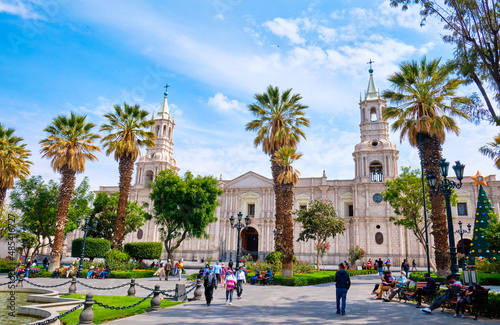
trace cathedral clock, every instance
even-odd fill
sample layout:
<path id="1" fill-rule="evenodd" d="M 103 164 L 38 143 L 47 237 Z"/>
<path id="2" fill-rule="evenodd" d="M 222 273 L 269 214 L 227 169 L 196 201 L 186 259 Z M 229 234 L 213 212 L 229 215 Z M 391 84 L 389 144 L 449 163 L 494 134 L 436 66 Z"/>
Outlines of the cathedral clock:
<path id="1" fill-rule="evenodd" d="M 380 193 L 377 193 L 373 195 L 373 198 L 374 202 L 378 203 L 382 202 L 383 197 L 382 196 Z"/>

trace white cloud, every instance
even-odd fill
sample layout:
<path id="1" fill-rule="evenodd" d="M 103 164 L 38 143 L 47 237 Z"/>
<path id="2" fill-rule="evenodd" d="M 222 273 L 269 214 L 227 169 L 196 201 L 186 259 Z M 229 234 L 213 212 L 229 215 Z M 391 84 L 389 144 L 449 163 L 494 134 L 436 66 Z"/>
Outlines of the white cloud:
<path id="1" fill-rule="evenodd" d="M 267 27 L 272 33 L 278 36 L 288 38 L 292 44 L 301 44 L 305 43 L 305 39 L 299 35 L 300 30 L 299 23 L 303 22 L 302 20 L 298 19 L 293 20 L 291 19 L 276 18 L 272 21 L 264 22 L 263 26 Z"/>
<path id="2" fill-rule="evenodd" d="M 225 18 L 223 14 L 218 14 L 213 17 L 217 20 L 218 20 L 222 21 L 226 19 Z"/>
<path id="3" fill-rule="evenodd" d="M 322 26 L 319 26 L 318 29 L 319 38 L 325 42 L 327 43 L 331 43 L 335 40 L 337 36 L 337 32 L 334 28 L 330 28 Z"/>
<path id="4" fill-rule="evenodd" d="M 12 15 L 18 16 L 25 19 L 43 19 L 43 17 L 38 14 L 32 7 L 31 3 L 25 3 L 19 0 L 12 1 L 0 1 L 0 13 L 6 13 Z"/>
<path id="5" fill-rule="evenodd" d="M 222 112 L 233 111 L 241 111 L 241 112 L 245 111 L 244 105 L 233 99 L 231 101 L 226 95 L 225 97 L 222 93 L 218 92 L 214 96 L 209 98 L 208 103 L 208 105 L 213 107 Z"/>

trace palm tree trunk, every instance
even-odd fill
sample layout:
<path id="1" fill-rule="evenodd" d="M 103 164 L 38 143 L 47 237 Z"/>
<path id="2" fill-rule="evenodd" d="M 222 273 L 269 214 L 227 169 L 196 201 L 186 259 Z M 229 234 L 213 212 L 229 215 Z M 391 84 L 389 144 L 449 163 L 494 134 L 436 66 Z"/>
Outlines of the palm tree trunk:
<path id="1" fill-rule="evenodd" d="M 126 214 L 126 212 L 132 179 L 133 172 L 134 168 L 134 162 L 129 155 L 120 157 L 119 166 L 120 181 L 119 186 L 119 198 L 115 228 L 114 236 L 113 241 L 113 249 L 121 249 L 123 243 L 124 237 Z"/>
<path id="2" fill-rule="evenodd" d="M 7 188 L 0 188 L 0 211 L 3 208 L 6 196 L 7 190 Z"/>
<path id="3" fill-rule="evenodd" d="M 293 277 L 293 267 L 294 245 L 293 222 L 292 209 L 293 211 L 293 184 L 289 183 L 282 185 L 283 205 L 283 236 L 282 240 L 283 244 L 282 249 L 282 277 Z"/>
<path id="4" fill-rule="evenodd" d="M 445 210 L 445 201 L 443 193 L 441 191 L 436 195 L 430 195 L 431 207 L 432 207 L 430 219 L 432 220 L 432 234 L 434 238 L 434 248 L 437 272 L 439 276 L 444 276 L 450 272 L 450 261 L 448 241 L 448 235 L 447 222 Z M 442 158 L 442 148 L 441 143 L 436 136 L 430 136 L 427 134 L 422 133 L 422 156 L 425 173 L 433 172 L 436 176 L 438 186 L 442 181 L 441 174 L 438 165 Z"/>
<path id="5" fill-rule="evenodd" d="M 271 166 L 273 178 L 274 185 L 275 199 L 275 227 L 276 231 L 275 238 L 275 252 L 282 252 L 282 248 L 283 244 L 282 242 L 283 232 L 283 227 L 284 219 L 283 214 L 282 191 L 281 184 L 278 184 L 277 177 L 282 171 L 283 167 L 275 162 L 271 158 Z"/>
<path id="6" fill-rule="evenodd" d="M 61 169 L 61 175 L 62 177 L 59 189 L 59 194 L 54 239 L 51 254 L 51 262 L 49 266 L 49 273 L 60 267 L 60 261 L 62 253 L 66 222 L 70 203 L 74 192 L 75 186 L 76 172 L 73 170 L 66 167 Z"/>

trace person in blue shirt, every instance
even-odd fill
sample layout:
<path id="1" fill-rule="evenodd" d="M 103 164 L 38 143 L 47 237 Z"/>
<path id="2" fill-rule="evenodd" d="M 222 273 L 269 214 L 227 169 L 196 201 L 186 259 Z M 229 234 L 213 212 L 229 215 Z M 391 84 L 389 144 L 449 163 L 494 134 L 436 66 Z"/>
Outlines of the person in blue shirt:
<path id="1" fill-rule="evenodd" d="M 336 303 L 337 309 L 336 313 L 338 314 L 345 315 L 346 300 L 346 296 L 351 284 L 349 274 L 345 271 L 345 267 L 342 262 L 339 266 L 339 270 L 335 273 L 335 277 L 334 281 L 336 284 Z M 342 305 L 340 303 L 342 299 Z"/>
<path id="2" fill-rule="evenodd" d="M 392 300 L 396 294 L 402 290 L 405 286 L 408 281 L 407 277 L 406 276 L 406 272 L 402 269 L 400 276 L 396 279 L 395 283 L 395 287 L 389 290 L 389 297 L 382 299 L 386 302 L 388 302 Z"/>
<path id="3" fill-rule="evenodd" d="M 219 262 L 220 261 L 217 261 L 213 268 L 214 274 L 215 274 L 217 279 L 217 283 L 220 283 L 221 281 L 221 274 L 222 268 Z"/>
<path id="4" fill-rule="evenodd" d="M 266 285 L 268 282 L 272 277 L 272 270 L 269 268 L 267 268 L 266 273 L 263 277 L 263 285 Z"/>

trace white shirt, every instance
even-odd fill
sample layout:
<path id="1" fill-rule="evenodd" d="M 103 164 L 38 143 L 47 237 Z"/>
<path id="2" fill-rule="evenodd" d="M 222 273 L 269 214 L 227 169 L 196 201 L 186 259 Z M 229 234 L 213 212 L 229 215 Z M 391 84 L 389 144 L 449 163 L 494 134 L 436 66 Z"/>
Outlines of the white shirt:
<path id="1" fill-rule="evenodd" d="M 243 280 L 245 284 L 246 283 L 246 279 L 245 272 L 241 270 L 240 272 L 240 270 L 236 272 L 236 279 L 239 280 Z"/>

